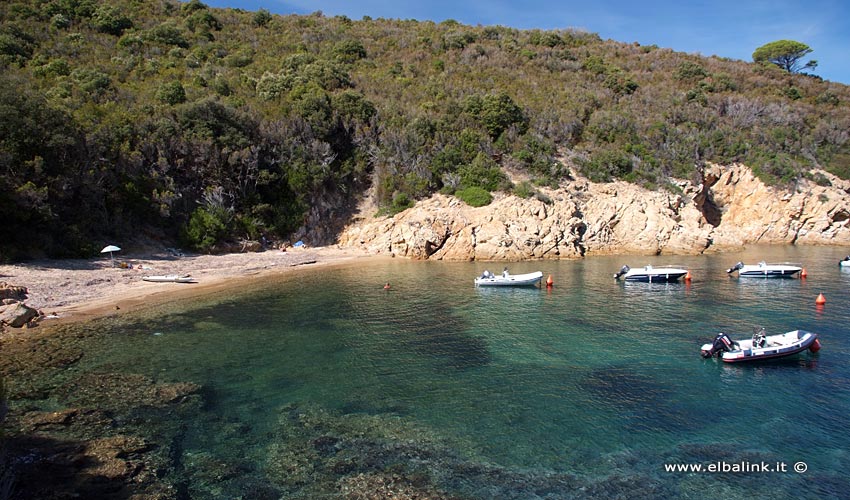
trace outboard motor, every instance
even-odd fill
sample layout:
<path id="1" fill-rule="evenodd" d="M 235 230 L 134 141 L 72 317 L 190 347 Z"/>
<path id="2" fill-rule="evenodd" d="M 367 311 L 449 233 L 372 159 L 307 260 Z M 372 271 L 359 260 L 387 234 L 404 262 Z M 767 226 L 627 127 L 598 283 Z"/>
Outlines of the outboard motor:
<path id="1" fill-rule="evenodd" d="M 716 336 L 710 349 L 706 350 L 706 349 L 701 350 L 701 356 L 704 358 L 709 358 L 724 352 L 730 351 L 735 349 L 736 345 L 732 339 L 725 332 L 719 332 Z"/>
<path id="2" fill-rule="evenodd" d="M 630 269 L 628 265 L 624 265 L 618 273 L 614 274 L 614 279 L 619 279 L 622 275 L 626 274 Z"/>
<path id="3" fill-rule="evenodd" d="M 736 265 L 726 271 L 730 274 L 732 273 L 743 268 L 744 265 L 743 262 L 738 262 Z"/>

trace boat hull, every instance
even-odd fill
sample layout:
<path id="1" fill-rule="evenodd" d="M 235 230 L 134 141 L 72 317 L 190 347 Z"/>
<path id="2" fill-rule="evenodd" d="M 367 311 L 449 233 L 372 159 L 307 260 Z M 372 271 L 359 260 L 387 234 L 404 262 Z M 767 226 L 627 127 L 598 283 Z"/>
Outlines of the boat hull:
<path id="1" fill-rule="evenodd" d="M 676 282 L 686 274 L 686 270 L 685 272 L 665 273 L 664 274 L 658 273 L 647 273 L 649 274 L 642 273 L 624 277 L 625 281 L 639 282 L 658 283 Z"/>
<path id="2" fill-rule="evenodd" d="M 740 277 L 772 278 L 790 278 L 795 277 L 796 274 L 800 272 L 800 269 L 791 270 L 779 269 L 768 269 L 764 270 L 756 270 L 739 272 Z"/>
<path id="3" fill-rule="evenodd" d="M 190 276 L 170 275 L 161 275 L 159 276 L 146 276 L 141 279 L 144 281 L 162 283 L 190 283 L 194 281 Z"/>
<path id="4" fill-rule="evenodd" d="M 676 282 L 687 274 L 687 270 L 674 267 L 657 267 L 647 266 L 643 268 L 630 269 L 622 275 L 624 281 L 634 282 L 663 283 Z"/>
<path id="5" fill-rule="evenodd" d="M 738 348 L 730 351 L 721 352 L 720 359 L 726 363 L 747 363 L 774 360 L 794 356 L 810 348 L 814 351 L 819 348 L 818 338 L 817 334 L 802 330 L 795 330 L 781 335 L 766 336 L 765 347 L 753 347 L 751 339 L 736 341 Z M 710 348 L 711 344 L 705 344 L 702 349 Z"/>
<path id="6" fill-rule="evenodd" d="M 755 265 L 740 265 L 737 269 L 739 277 L 770 278 L 792 278 L 802 271 L 803 267 L 785 264 L 769 264 L 762 263 Z"/>
<path id="7" fill-rule="evenodd" d="M 540 283 L 544 274 L 539 271 L 537 272 L 524 274 L 503 276 L 496 276 L 488 278 L 479 277 L 474 279 L 475 286 L 486 287 L 513 286 L 534 286 Z"/>

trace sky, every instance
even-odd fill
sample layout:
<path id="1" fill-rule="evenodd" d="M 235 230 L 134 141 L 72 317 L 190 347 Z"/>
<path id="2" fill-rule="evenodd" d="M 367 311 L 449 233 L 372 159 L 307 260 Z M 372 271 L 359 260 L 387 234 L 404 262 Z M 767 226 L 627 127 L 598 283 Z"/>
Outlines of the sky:
<path id="1" fill-rule="evenodd" d="M 598 34 L 602 38 L 628 43 L 635 42 L 695 54 L 751 61 L 754 49 L 769 42 L 785 39 L 800 41 L 813 50 L 802 62 L 816 60 L 819 64 L 813 73 L 827 80 L 850 85 L 850 0 L 611 0 L 417 0 L 208 0 L 203 3 L 213 7 L 230 7 L 253 11 L 263 8 L 274 14 L 308 14 L 320 11 L 327 16 L 344 15 L 356 21 L 364 17 L 441 21 L 451 19 L 470 25 L 500 25 L 520 29 L 578 29 Z"/>

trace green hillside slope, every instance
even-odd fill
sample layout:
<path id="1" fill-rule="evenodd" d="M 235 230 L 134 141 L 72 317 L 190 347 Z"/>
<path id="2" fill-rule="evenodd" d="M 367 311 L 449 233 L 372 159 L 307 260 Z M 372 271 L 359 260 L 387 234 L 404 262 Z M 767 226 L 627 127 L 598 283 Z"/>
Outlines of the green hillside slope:
<path id="1" fill-rule="evenodd" d="M 850 88 L 812 76 L 790 74 L 774 66 L 685 54 L 662 48 L 602 40 L 595 34 L 570 31 L 523 31 L 497 26 L 466 26 L 458 23 L 312 16 L 281 16 L 172 1 L 20 0 L 0 3 L 0 213 L 0 260 L 92 254 L 106 239 L 159 238 L 206 250 L 227 239 L 302 236 L 306 221 L 343 222 L 353 198 L 374 183 L 379 203 L 392 213 L 435 191 L 512 190 L 527 196 L 534 186 L 511 186 L 504 169 L 524 171 L 537 183 L 554 184 L 569 174 L 560 158 L 594 181 L 622 179 L 665 190 L 670 177 L 698 179 L 704 162 L 745 163 L 769 184 L 789 184 L 804 175 L 827 182 L 811 169 L 823 169 L 850 178 Z"/>

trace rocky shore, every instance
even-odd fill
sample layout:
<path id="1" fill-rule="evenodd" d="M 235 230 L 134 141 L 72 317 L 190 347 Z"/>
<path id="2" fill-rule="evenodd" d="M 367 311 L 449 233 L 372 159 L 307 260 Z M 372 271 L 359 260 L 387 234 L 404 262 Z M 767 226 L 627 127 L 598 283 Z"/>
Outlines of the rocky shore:
<path id="1" fill-rule="evenodd" d="M 850 183 L 824 172 L 817 172 L 819 182 L 802 180 L 791 190 L 765 186 L 746 166 L 708 166 L 700 184 L 680 180 L 673 192 L 664 190 L 650 191 L 625 182 L 599 184 L 580 178 L 561 185 L 558 189 L 540 188 L 538 196 L 525 199 L 510 195 L 497 195 L 489 206 L 474 208 L 453 197 L 436 195 L 393 217 L 371 217 L 367 214 L 346 228 L 340 238 L 339 245 L 373 254 L 437 260 L 496 260 L 559 259 L 608 254 L 695 254 L 736 249 L 748 244 L 783 244 L 850 245 Z"/>

